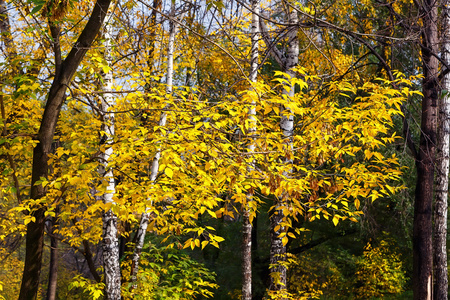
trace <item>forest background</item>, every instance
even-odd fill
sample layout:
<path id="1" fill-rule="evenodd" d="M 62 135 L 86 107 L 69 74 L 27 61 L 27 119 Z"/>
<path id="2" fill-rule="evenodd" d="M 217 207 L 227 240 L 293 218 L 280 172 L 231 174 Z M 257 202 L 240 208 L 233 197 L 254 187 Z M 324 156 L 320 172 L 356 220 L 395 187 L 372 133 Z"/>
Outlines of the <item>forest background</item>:
<path id="1" fill-rule="evenodd" d="M 214 1 L 160 0 L 144 1 L 0 0 L 1 55 L 0 126 L 0 299 L 347 299 L 391 298 L 396 299 L 447 299 L 447 203 L 449 143 L 448 61 L 450 29 L 447 1 L 344 1 Z"/>

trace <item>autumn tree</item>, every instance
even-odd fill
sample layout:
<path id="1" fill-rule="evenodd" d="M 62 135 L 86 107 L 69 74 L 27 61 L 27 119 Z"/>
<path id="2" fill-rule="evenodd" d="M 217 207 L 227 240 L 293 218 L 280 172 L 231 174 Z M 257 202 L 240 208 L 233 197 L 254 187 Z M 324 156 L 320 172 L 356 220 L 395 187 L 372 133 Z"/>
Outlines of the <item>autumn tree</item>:
<path id="1" fill-rule="evenodd" d="M 84 56 L 100 30 L 107 12 L 110 4 L 109 0 L 97 1 L 88 22 L 76 42 L 72 49 L 64 60 L 59 60 L 58 53 L 55 53 L 55 77 L 48 93 L 47 101 L 37 137 L 38 142 L 34 149 L 31 186 L 31 197 L 36 203 L 31 210 L 31 216 L 35 219 L 27 225 L 25 263 L 19 299 L 28 299 L 35 298 L 38 290 L 39 278 L 42 260 L 45 214 L 46 209 L 44 205 L 38 201 L 46 194 L 46 188 L 38 183 L 43 178 L 47 178 L 49 170 L 48 155 L 51 151 L 53 140 L 60 111 L 65 99 L 67 88 Z M 49 14 L 63 13 L 67 7 L 50 8 L 64 10 L 62 11 L 48 11 Z M 57 47 L 56 51 L 60 51 Z"/>

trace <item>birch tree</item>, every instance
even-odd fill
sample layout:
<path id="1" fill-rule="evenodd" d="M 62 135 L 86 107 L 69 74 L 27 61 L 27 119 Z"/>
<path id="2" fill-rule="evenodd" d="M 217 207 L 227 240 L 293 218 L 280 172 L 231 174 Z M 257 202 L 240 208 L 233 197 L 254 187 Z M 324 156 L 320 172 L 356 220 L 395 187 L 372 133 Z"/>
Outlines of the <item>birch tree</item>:
<path id="1" fill-rule="evenodd" d="M 434 295 L 435 299 L 448 299 L 448 281 L 447 258 L 447 211 L 449 164 L 450 136 L 450 74 L 446 73 L 441 80 L 441 91 L 439 101 L 439 112 L 437 144 L 437 155 L 435 197 L 434 224 L 434 239 L 433 243 L 434 251 L 434 274 L 435 278 Z M 442 59 L 447 65 L 450 64 L 450 4 L 447 0 L 442 3 L 441 13 L 442 15 L 442 30 L 441 34 L 442 54 Z"/>
<path id="2" fill-rule="evenodd" d="M 175 1 L 171 1 L 171 13 L 169 23 L 170 28 L 169 31 L 168 47 L 167 52 L 167 63 L 166 94 L 170 96 L 172 94 L 173 86 L 173 75 L 174 71 L 173 67 L 174 59 L 175 38 L 178 24 L 174 21 L 175 15 Z M 133 255 L 131 277 L 135 289 L 136 285 L 140 257 L 144 243 L 150 216 L 150 208 L 146 208 L 146 212 L 142 213 L 138 230 L 136 234 L 137 235 L 135 249 Z M 161 156 L 161 150 L 159 147 L 154 157 L 150 169 L 150 182 L 154 183 L 157 177 L 159 168 L 159 163 Z M 167 116 L 166 112 L 162 112 L 159 121 L 158 126 L 162 127 L 166 126 Z M 154 10 L 159 6 L 155 4 Z M 154 202 L 149 198 L 150 203 Z"/>
<path id="3" fill-rule="evenodd" d="M 121 284 L 119 256 L 119 245 L 117 225 L 117 217 L 111 208 L 115 203 L 114 199 L 115 193 L 115 182 L 113 169 L 110 165 L 114 155 L 113 144 L 115 132 L 114 123 L 114 112 L 115 100 L 112 93 L 113 75 L 111 68 L 104 69 L 102 88 L 103 90 L 103 97 L 101 97 L 100 109 L 103 114 L 101 130 L 101 140 L 100 144 L 105 147 L 100 156 L 101 166 L 100 164 L 99 172 L 106 182 L 106 191 L 101 197 L 107 210 L 103 214 L 103 235 L 102 248 L 105 283 L 105 294 L 107 298 L 111 300 L 117 300 L 121 299 Z M 108 67 L 112 65 L 113 58 L 112 53 L 112 26 L 111 24 L 112 12 L 108 12 L 107 18 L 104 31 L 104 57 Z"/>
<path id="4" fill-rule="evenodd" d="M 283 208 L 287 206 L 289 194 L 285 191 L 281 197 L 276 200 L 271 218 L 271 239 L 270 258 L 271 272 L 270 291 L 276 293 L 286 289 L 287 279 L 286 267 L 283 263 L 286 259 L 286 246 L 280 234 L 286 230 L 283 225 Z M 268 34 L 267 29 L 264 30 L 264 39 L 267 47 L 271 52 L 272 57 L 279 63 L 283 70 L 293 80 L 296 76 L 296 72 L 294 68 L 298 65 L 299 45 L 297 34 L 298 15 L 296 10 L 290 7 L 287 1 L 283 3 L 288 25 L 286 32 L 287 47 L 284 53 L 277 48 L 270 40 Z M 285 107 L 281 113 L 280 127 L 282 131 L 284 139 L 284 150 L 286 154 L 283 159 L 284 163 L 289 166 L 293 164 L 292 144 L 292 140 L 294 133 L 294 118 L 293 113 L 289 108 Z M 287 99 L 292 99 L 295 93 L 295 86 L 287 84 L 282 93 L 287 96 Z M 288 167 L 283 176 L 289 177 L 291 171 Z M 266 28 L 264 21 L 260 21 L 262 28 Z"/>
<path id="5" fill-rule="evenodd" d="M 253 210 L 253 192 L 250 190 L 247 194 L 247 202 L 243 212 L 243 224 L 242 265 L 242 300 L 252 300 L 252 219 L 251 215 L 254 214 Z M 259 0 L 252 0 L 251 5 L 252 10 L 251 11 L 252 18 L 251 27 L 251 61 L 249 81 L 253 84 L 257 83 L 258 63 L 259 53 L 258 49 L 259 37 Z M 250 140 L 248 148 L 248 152 L 251 158 L 255 149 L 254 139 L 251 136 L 256 133 L 256 100 L 251 101 L 249 111 L 249 128 L 247 133 L 250 137 Z M 249 175 L 255 167 L 255 163 L 253 160 L 247 168 Z M 252 97 L 258 97 L 256 90 Z"/>

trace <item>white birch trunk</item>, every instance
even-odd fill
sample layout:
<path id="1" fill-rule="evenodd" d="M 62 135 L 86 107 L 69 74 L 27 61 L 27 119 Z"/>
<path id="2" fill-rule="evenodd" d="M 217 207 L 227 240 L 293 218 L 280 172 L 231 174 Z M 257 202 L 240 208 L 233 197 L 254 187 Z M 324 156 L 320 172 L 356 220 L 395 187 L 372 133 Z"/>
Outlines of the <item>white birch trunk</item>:
<path id="1" fill-rule="evenodd" d="M 145 212 L 142 214 L 140 223 L 137 233 L 135 249 L 132 260 L 131 280 L 133 283 L 133 288 L 137 288 L 137 276 L 140 257 L 144 243 L 146 233 L 148 226 L 150 215 L 148 207 Z M 166 94 L 171 94 L 173 89 L 173 71 L 174 49 L 175 38 L 177 29 L 177 23 L 170 19 L 170 27 L 168 45 L 168 53 L 166 89 Z M 153 184 L 158 174 L 159 166 L 159 161 L 161 157 L 161 150 L 158 149 L 154 157 L 150 170 L 150 180 Z M 158 125 L 162 127 L 166 125 L 167 114 L 162 111 Z M 175 18 L 175 2 L 172 0 L 171 9 L 171 17 Z"/>
<path id="2" fill-rule="evenodd" d="M 448 299 L 448 284 L 447 261 L 447 248 L 446 244 L 447 234 L 448 185 L 449 165 L 450 131 L 450 124 L 449 120 L 450 114 L 450 100 L 449 96 L 450 86 L 450 73 L 444 76 L 441 83 L 442 91 L 439 106 L 439 120 L 437 144 L 437 158 L 435 196 L 434 229 L 434 275 L 435 279 L 434 294 L 434 299 Z M 443 59 L 448 65 L 450 61 L 450 1 L 446 0 L 442 4 L 443 30 L 441 34 L 442 44 L 443 42 L 442 55 Z"/>
<path id="3" fill-rule="evenodd" d="M 282 210 L 277 208 L 287 207 L 289 194 L 283 191 L 282 198 L 277 200 L 273 214 L 271 217 L 271 243 L 270 256 L 271 274 L 269 291 L 274 292 L 278 292 L 287 289 L 287 268 L 281 264 L 286 260 L 286 246 L 283 246 L 282 240 L 279 236 L 286 229 L 280 225 L 284 217 Z M 284 71 L 294 79 L 297 73 L 292 69 L 298 65 L 299 44 L 296 27 L 292 26 L 287 34 L 288 40 L 288 47 L 284 58 L 283 59 Z M 294 130 L 294 118 L 291 110 L 283 106 L 280 124 L 281 129 L 285 140 L 287 156 L 282 161 L 289 166 L 293 163 L 293 158 L 291 152 L 293 151 L 292 146 Z M 297 12 L 293 9 L 288 15 L 290 24 L 298 24 L 298 19 Z M 295 93 L 295 87 L 290 84 L 284 92 L 288 99 L 292 99 Z M 292 170 L 290 169 L 282 175 L 289 177 Z"/>
<path id="4" fill-rule="evenodd" d="M 120 291 L 121 287 L 119 252 L 119 243 L 117 233 L 117 217 L 111 209 L 103 214 L 103 241 L 102 245 L 105 282 L 105 295 L 107 300 L 121 300 L 121 295 Z M 104 93 L 101 102 L 101 110 L 103 114 L 102 133 L 106 134 L 105 141 L 106 147 L 105 152 L 101 154 L 101 159 L 102 165 L 99 171 L 102 176 L 106 179 L 107 183 L 106 191 L 102 197 L 104 204 L 114 204 L 115 184 L 113 173 L 113 169 L 108 165 L 113 154 L 113 150 L 112 146 L 114 135 L 114 113 L 107 112 L 115 105 L 115 100 L 111 92 L 112 88 L 112 81 L 113 77 L 112 70 L 103 75 L 103 89 Z M 104 38 L 104 50 L 105 59 L 110 66 L 112 59 L 112 50 L 111 46 L 112 32 L 112 27 L 110 23 L 111 14 L 108 14 L 105 27 Z"/>
<path id="5" fill-rule="evenodd" d="M 251 208 L 251 203 L 253 200 L 253 194 L 250 190 L 247 195 L 247 207 L 244 207 L 243 224 L 242 267 L 242 300 L 252 300 L 252 257 L 251 253 L 252 247 L 252 225 L 250 221 Z M 251 48 L 251 69 L 249 78 L 252 83 L 257 83 L 258 59 L 259 55 L 258 51 L 259 31 L 259 0 L 252 0 L 252 18 L 251 39 L 252 43 Z M 256 132 L 256 103 L 253 99 L 249 111 L 249 124 L 248 135 L 251 136 Z M 251 142 L 248 147 L 248 152 L 250 156 L 255 152 L 255 143 Z M 255 165 L 253 160 L 248 168 L 249 173 L 253 170 Z"/>

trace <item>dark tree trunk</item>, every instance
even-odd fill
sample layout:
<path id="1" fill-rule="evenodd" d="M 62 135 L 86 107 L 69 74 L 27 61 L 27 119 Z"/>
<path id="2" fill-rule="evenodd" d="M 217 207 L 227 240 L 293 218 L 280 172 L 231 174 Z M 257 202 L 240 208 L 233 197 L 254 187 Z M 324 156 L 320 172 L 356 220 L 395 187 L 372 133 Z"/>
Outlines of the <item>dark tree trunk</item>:
<path id="1" fill-rule="evenodd" d="M 124 234 L 121 235 L 119 241 L 120 242 L 119 249 L 119 258 L 121 259 L 125 257 L 129 254 L 130 248 L 131 239 L 130 239 L 132 232 L 131 223 L 126 221 L 123 225 L 124 229 Z"/>
<path id="2" fill-rule="evenodd" d="M 20 290 L 19 300 L 35 299 L 38 291 L 39 279 L 42 261 L 43 244 L 44 236 L 44 224 L 45 220 L 44 216 L 45 208 L 40 208 L 33 212 L 32 216 L 36 218 L 36 222 L 30 222 L 27 227 L 26 246 L 25 263 L 21 286 L 21 292 Z"/>
<path id="3" fill-rule="evenodd" d="M 88 265 L 88 267 L 92 275 L 98 284 L 99 283 L 101 282 L 101 278 L 96 269 L 96 267 L 93 259 L 93 255 L 90 248 L 89 243 L 88 241 L 84 240 L 83 243 L 84 249 L 83 254 L 85 258 Z"/>
<path id="4" fill-rule="evenodd" d="M 35 147 L 33 153 L 32 177 L 31 188 L 31 198 L 37 200 L 45 196 L 46 190 L 40 185 L 34 185 L 41 177 L 48 178 L 48 154 L 50 153 L 57 122 L 61 108 L 65 98 L 66 89 L 74 75 L 76 70 L 98 33 L 102 25 L 111 0 L 98 0 L 93 10 L 92 15 L 66 59 L 62 62 L 61 69 L 57 77 L 55 77 L 49 92 L 43 116 L 37 138 L 39 142 Z M 42 262 L 42 258 L 44 235 L 44 225 L 45 219 L 44 214 L 46 210 L 43 205 L 35 205 L 30 215 L 36 219 L 27 225 L 25 264 L 19 298 L 19 300 L 24 300 L 35 299 L 37 295 L 39 283 L 39 278 Z"/>
<path id="5" fill-rule="evenodd" d="M 150 29 L 148 41 L 149 47 L 148 53 L 147 64 L 149 74 L 152 74 L 153 70 L 154 60 L 155 54 L 155 50 L 157 31 L 157 23 L 156 19 L 158 11 L 162 10 L 161 9 L 162 4 L 162 0 L 153 0 L 153 7 L 150 19 Z"/>
<path id="6" fill-rule="evenodd" d="M 437 2 L 433 0 L 425 0 L 421 10 L 421 14 L 423 22 L 422 39 L 422 54 L 424 75 L 423 84 L 423 91 L 420 144 L 418 156 L 416 160 L 417 174 L 417 182 L 415 196 L 413 231 L 413 284 L 414 300 L 432 299 L 432 273 L 433 263 L 432 259 L 433 255 L 432 250 L 432 209 L 436 143 L 437 111 L 439 90 L 438 79 L 438 59 L 433 54 L 438 54 L 437 17 Z"/>
<path id="7" fill-rule="evenodd" d="M 54 235 L 53 231 L 54 225 L 56 218 L 52 218 L 49 225 L 48 232 L 51 234 L 50 239 L 50 258 L 49 275 L 47 293 L 47 300 L 55 300 L 56 298 L 57 285 L 58 265 L 58 241 Z"/>

